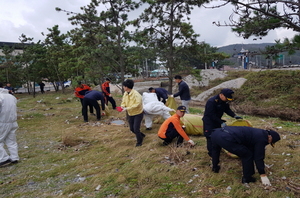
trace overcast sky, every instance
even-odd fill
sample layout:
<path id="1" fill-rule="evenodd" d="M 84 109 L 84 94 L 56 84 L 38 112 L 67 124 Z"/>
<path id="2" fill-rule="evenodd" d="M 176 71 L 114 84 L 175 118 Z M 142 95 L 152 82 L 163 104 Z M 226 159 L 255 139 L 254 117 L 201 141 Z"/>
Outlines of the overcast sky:
<path id="1" fill-rule="evenodd" d="M 45 36 L 42 36 L 41 32 L 48 33 L 47 28 L 51 28 L 55 25 L 59 25 L 60 30 L 64 33 L 73 28 L 74 28 L 67 19 L 69 17 L 64 13 L 55 11 L 55 7 L 59 7 L 63 9 L 75 12 L 81 12 L 80 7 L 90 4 L 90 0 L 0 0 L 0 41 L 9 42 L 19 42 L 18 38 L 22 33 L 29 37 L 33 37 L 35 42 L 39 40 L 44 40 Z M 199 41 L 204 41 L 212 46 L 219 47 L 232 44 L 264 43 L 272 43 L 276 40 L 286 38 L 292 38 L 295 33 L 285 29 L 271 31 L 268 36 L 261 39 L 255 40 L 252 38 L 246 40 L 238 37 L 235 33 L 231 32 L 230 27 L 217 27 L 211 23 L 214 21 L 228 22 L 228 18 L 231 13 L 231 7 L 228 6 L 221 9 L 212 9 L 198 8 L 194 10 L 191 16 L 191 22 L 196 33 L 200 34 Z"/>

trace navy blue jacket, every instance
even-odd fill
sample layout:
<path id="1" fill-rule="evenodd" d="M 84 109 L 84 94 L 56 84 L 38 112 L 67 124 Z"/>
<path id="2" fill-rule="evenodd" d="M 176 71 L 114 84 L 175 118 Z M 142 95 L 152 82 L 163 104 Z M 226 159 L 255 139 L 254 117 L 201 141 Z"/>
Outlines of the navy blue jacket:
<path id="1" fill-rule="evenodd" d="M 85 94 L 84 98 L 86 98 L 92 100 L 100 100 L 101 102 L 102 111 L 103 110 L 105 110 L 105 99 L 103 93 L 96 90 L 90 90 L 92 91 L 87 91 Z"/>
<path id="2" fill-rule="evenodd" d="M 168 91 L 166 89 L 162 88 L 155 88 L 155 92 L 159 101 L 161 101 L 161 97 L 164 101 L 167 99 L 168 99 Z"/>
<path id="3" fill-rule="evenodd" d="M 206 104 L 205 109 L 204 115 L 202 119 L 203 121 L 203 127 L 205 131 L 207 130 L 211 130 L 216 128 L 220 128 L 222 123 L 225 122 L 221 119 L 224 113 L 225 113 L 230 116 L 233 117 L 235 116 L 235 113 L 231 110 L 229 105 L 228 102 L 225 102 L 220 99 L 219 94 L 217 95 L 212 97 L 208 100 Z"/>
<path id="4" fill-rule="evenodd" d="M 187 84 L 185 83 L 187 82 L 182 81 L 178 83 L 179 87 L 179 92 L 173 95 L 175 97 L 180 96 L 180 99 L 183 100 L 191 100 L 190 91 L 190 90 Z"/>
<path id="5" fill-rule="evenodd" d="M 240 153 L 243 149 L 244 146 L 251 151 L 253 155 L 253 160 L 255 163 L 257 169 L 260 174 L 265 174 L 264 164 L 265 152 L 265 146 L 269 144 L 268 141 L 268 134 L 266 130 L 256 128 L 241 126 L 227 126 L 227 127 L 215 129 L 212 133 L 211 138 L 213 146 L 212 156 L 213 160 L 213 165 L 216 166 L 218 162 L 220 151 L 219 149 L 215 149 L 217 144 L 218 145 L 222 144 L 221 148 L 222 147 L 230 152 L 237 154 L 231 151 L 238 150 Z M 241 148 L 235 148 L 236 145 Z M 244 156 L 238 156 L 242 158 L 246 156 Z"/>

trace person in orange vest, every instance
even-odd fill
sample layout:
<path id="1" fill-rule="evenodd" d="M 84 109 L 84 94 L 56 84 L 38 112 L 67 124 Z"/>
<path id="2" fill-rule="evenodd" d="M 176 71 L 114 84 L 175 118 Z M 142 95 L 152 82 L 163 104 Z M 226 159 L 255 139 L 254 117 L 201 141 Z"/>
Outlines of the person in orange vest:
<path id="1" fill-rule="evenodd" d="M 78 84 L 76 88 L 75 89 L 75 93 L 74 91 L 75 96 L 79 98 L 82 106 L 83 108 L 83 99 L 85 95 L 85 94 L 87 91 L 91 91 L 91 89 L 88 85 L 84 84 L 83 84 L 80 82 L 78 82 Z M 96 115 L 93 112 L 93 106 L 91 105 L 89 105 L 89 109 L 91 114 L 94 115 Z"/>
<path id="2" fill-rule="evenodd" d="M 188 109 L 184 106 L 179 106 L 176 111 L 176 114 L 165 120 L 161 126 L 158 132 L 158 137 L 163 140 L 164 140 L 163 145 L 167 145 L 171 143 L 173 139 L 178 138 L 177 141 L 177 146 L 181 145 L 184 139 L 193 146 L 196 144 L 188 137 L 188 136 L 182 127 L 180 123 L 180 118 L 184 116 L 187 110 Z"/>
<path id="3" fill-rule="evenodd" d="M 105 97 L 105 102 L 107 106 L 108 104 L 108 100 L 112 105 L 113 109 L 116 109 L 116 103 L 110 92 L 110 84 L 108 84 L 112 81 L 108 78 L 106 78 L 106 81 L 101 85 L 102 91 Z"/>

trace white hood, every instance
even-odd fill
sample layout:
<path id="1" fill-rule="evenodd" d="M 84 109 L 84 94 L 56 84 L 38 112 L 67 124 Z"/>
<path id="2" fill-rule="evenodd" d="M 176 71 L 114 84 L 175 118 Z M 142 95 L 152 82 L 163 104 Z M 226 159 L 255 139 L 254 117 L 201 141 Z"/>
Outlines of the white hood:
<path id="1" fill-rule="evenodd" d="M 143 103 L 143 105 L 145 105 L 151 102 L 157 101 L 158 102 L 159 102 L 157 97 L 156 93 L 152 93 L 144 92 L 142 97 Z"/>
<path id="2" fill-rule="evenodd" d="M 158 101 L 156 93 L 150 93 L 144 92 L 143 95 L 143 108 L 146 113 L 156 115 L 161 115 L 165 112 L 173 111 L 172 110 L 172 109 L 166 106 L 165 105 L 165 104 L 159 101 Z"/>
<path id="3" fill-rule="evenodd" d="M 0 89 L 0 94 L 9 94 L 9 91 L 7 89 L 1 88 Z"/>

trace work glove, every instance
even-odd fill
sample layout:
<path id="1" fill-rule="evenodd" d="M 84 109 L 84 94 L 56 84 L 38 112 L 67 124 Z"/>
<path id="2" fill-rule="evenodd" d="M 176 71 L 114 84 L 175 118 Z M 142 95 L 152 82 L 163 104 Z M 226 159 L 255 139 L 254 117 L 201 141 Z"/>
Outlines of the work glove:
<path id="1" fill-rule="evenodd" d="M 224 121 L 221 125 L 222 129 L 223 128 L 227 126 L 225 122 Z"/>
<path id="2" fill-rule="evenodd" d="M 169 97 L 175 97 L 173 95 L 169 95 Z"/>
<path id="3" fill-rule="evenodd" d="M 234 118 L 237 119 L 244 119 L 242 117 L 235 115 Z"/>
<path id="4" fill-rule="evenodd" d="M 128 109 L 124 107 L 123 109 L 122 107 L 122 112 L 123 112 L 127 110 Z"/>
<path id="5" fill-rule="evenodd" d="M 212 168 L 212 171 L 215 173 L 219 173 L 220 167 L 218 164 L 217 166 Z"/>
<path id="6" fill-rule="evenodd" d="M 112 97 L 111 93 L 110 95 L 109 93 L 109 97 Z"/>
<path id="7" fill-rule="evenodd" d="M 194 141 L 190 139 L 188 142 L 189 143 L 193 146 L 195 145 Z"/>
<path id="8" fill-rule="evenodd" d="M 270 180 L 269 180 L 267 176 L 261 176 L 261 178 L 262 184 L 267 186 L 271 186 Z"/>

